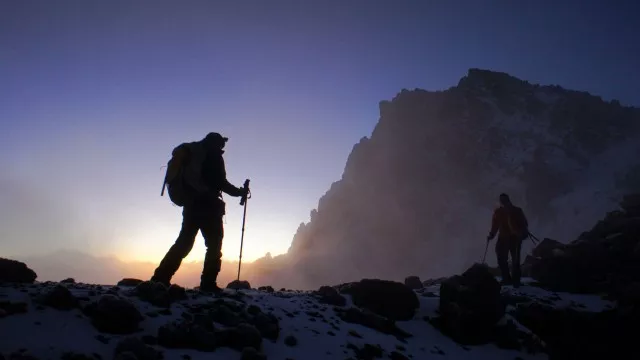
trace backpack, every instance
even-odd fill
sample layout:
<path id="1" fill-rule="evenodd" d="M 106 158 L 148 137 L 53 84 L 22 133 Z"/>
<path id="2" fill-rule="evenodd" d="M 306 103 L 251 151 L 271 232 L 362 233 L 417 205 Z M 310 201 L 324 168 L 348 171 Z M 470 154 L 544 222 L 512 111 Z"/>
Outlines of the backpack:
<path id="1" fill-rule="evenodd" d="M 162 197 L 166 186 L 170 200 L 176 205 L 182 207 L 190 200 L 193 191 L 189 187 L 185 178 L 185 174 L 190 158 L 190 152 L 188 147 L 184 143 L 173 149 L 171 158 L 168 162 L 161 193 Z"/>
<path id="2" fill-rule="evenodd" d="M 524 240 L 529 237 L 529 233 L 526 219 L 523 212 L 520 208 L 514 207 L 508 210 L 508 221 L 510 230 L 512 234 L 516 235 L 519 240 Z"/>

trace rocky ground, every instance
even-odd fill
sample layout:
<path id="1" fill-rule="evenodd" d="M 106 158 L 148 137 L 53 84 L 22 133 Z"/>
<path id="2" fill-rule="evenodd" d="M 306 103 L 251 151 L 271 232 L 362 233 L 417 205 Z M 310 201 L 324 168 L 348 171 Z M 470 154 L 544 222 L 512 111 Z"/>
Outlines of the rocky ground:
<path id="1" fill-rule="evenodd" d="M 232 283 L 218 296 L 204 295 L 194 290 L 126 278 L 114 286 L 80 284 L 71 279 L 55 282 L 35 282 L 37 275 L 24 264 L 0 258 L 0 359 L 58 359 L 67 360 L 112 359 L 122 360 L 191 359 L 393 359 L 640 359 L 640 347 L 636 346 L 640 318 L 640 196 L 625 197 L 620 210 L 614 211 L 575 241 L 565 244 L 545 238 L 526 260 L 523 269 L 527 276 L 519 288 L 500 286 L 494 270 L 478 263 L 459 275 L 422 282 L 417 276 L 407 277 L 404 283 L 372 279 L 333 286 L 325 286 L 310 292 L 264 287 L 254 289 L 246 282 Z"/>

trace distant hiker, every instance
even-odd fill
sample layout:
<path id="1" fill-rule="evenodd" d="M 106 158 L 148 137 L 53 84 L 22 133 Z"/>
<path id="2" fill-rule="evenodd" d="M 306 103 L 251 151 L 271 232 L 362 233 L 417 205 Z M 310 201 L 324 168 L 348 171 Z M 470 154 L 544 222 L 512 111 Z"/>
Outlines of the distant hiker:
<path id="1" fill-rule="evenodd" d="M 168 286 L 172 277 L 179 268 L 183 259 L 189 254 L 194 244 L 198 231 L 201 231 L 207 248 L 200 283 L 200 290 L 207 292 L 220 292 L 216 282 L 221 265 L 221 249 L 224 232 L 223 225 L 223 217 L 225 213 L 225 205 L 221 192 L 237 197 L 246 196 L 248 189 L 236 187 L 228 182 L 223 155 L 223 149 L 228 139 L 217 133 L 209 133 L 204 139 L 198 142 L 184 143 L 175 148 L 172 153 L 172 158 L 168 163 L 162 195 L 166 184 L 171 202 L 183 207 L 183 216 L 182 227 L 175 243 L 169 250 L 155 271 L 151 281 L 160 282 Z"/>
<path id="2" fill-rule="evenodd" d="M 515 287 L 519 287 L 521 275 L 520 270 L 520 254 L 522 241 L 527 238 L 529 234 L 528 227 L 528 222 L 522 209 L 513 205 L 508 195 L 503 193 L 499 195 L 500 206 L 493 212 L 491 229 L 486 242 L 492 241 L 498 231 L 499 233 L 495 249 L 498 263 L 502 274 L 502 284 L 507 285 L 513 284 Z M 508 263 L 508 256 L 510 252 L 512 263 L 512 273 L 510 273 Z"/>

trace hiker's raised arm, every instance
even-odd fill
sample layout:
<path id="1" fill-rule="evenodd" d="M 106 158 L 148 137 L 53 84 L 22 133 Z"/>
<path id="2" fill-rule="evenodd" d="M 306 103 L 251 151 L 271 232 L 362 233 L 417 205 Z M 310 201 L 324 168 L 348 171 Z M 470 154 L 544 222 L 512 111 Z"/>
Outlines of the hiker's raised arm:
<path id="1" fill-rule="evenodd" d="M 244 195 L 244 190 L 243 188 L 239 188 L 233 185 L 226 179 L 222 180 L 222 185 L 221 190 L 226 193 L 230 195 L 230 196 L 239 197 Z"/>

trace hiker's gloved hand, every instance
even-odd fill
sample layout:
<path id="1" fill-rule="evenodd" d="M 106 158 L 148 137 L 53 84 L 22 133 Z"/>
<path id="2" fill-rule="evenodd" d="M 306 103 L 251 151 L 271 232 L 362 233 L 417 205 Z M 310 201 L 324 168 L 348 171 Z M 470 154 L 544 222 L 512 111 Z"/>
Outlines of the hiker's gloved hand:
<path id="1" fill-rule="evenodd" d="M 486 239 L 487 241 L 488 242 L 489 242 L 493 239 L 494 235 L 493 234 L 489 234 Z"/>

